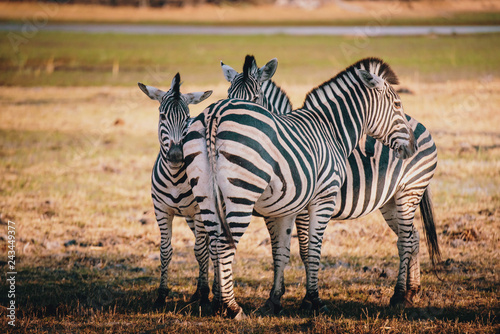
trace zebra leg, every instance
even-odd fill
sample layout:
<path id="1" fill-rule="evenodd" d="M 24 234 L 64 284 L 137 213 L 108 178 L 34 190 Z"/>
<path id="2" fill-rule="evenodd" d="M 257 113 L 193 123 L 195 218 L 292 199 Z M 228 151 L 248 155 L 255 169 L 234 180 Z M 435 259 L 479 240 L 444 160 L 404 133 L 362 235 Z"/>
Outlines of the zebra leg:
<path id="1" fill-rule="evenodd" d="M 308 233 L 309 229 L 309 216 L 307 211 L 301 213 L 297 216 L 295 221 L 297 232 L 299 244 L 299 250 L 300 256 L 305 268 L 307 278 L 308 266 L 308 249 L 309 237 Z"/>
<path id="2" fill-rule="evenodd" d="M 274 266 L 274 283 L 269 298 L 260 310 L 264 314 L 279 314 L 282 309 L 281 298 L 285 292 L 284 275 L 285 266 L 289 263 L 290 253 L 290 244 L 293 225 L 294 220 L 294 216 L 285 216 L 287 217 L 271 218 L 266 219 L 266 224 L 271 237 Z"/>
<path id="3" fill-rule="evenodd" d="M 405 306 L 409 307 L 413 305 L 415 297 L 420 291 L 420 272 L 419 249 L 420 239 L 418 230 L 414 226 L 412 245 L 413 243 L 413 249 L 409 265 L 408 273 L 407 286 L 407 291 L 405 299 Z"/>
<path id="4" fill-rule="evenodd" d="M 236 320 L 240 320 L 246 317 L 241 307 L 236 302 L 234 294 L 234 286 L 232 264 L 235 254 L 235 249 L 230 247 L 226 242 L 219 242 L 215 247 L 215 255 L 216 259 L 214 262 L 214 270 L 216 270 L 216 283 L 213 284 L 218 284 L 217 289 L 214 286 L 214 291 L 213 308 L 216 314 L 220 314 L 221 316 L 231 318 Z"/>
<path id="5" fill-rule="evenodd" d="M 419 249 L 419 234 L 413 223 L 414 213 L 416 208 L 411 201 L 405 203 L 397 204 L 394 197 L 380 209 L 387 223 L 398 237 L 397 244 L 400 261 L 399 271 L 393 296 L 391 298 L 390 303 L 392 306 L 403 305 L 412 305 L 413 298 L 420 288 L 420 268 L 418 255 Z M 404 197 L 397 202 L 404 202 L 409 199 Z M 411 288 L 412 292 L 410 294 L 407 287 Z"/>
<path id="6" fill-rule="evenodd" d="M 185 218 L 188 224 L 195 236 L 195 242 L 194 253 L 199 265 L 199 275 L 197 285 L 197 290 L 192 296 L 190 300 L 192 302 L 199 300 L 201 304 L 209 304 L 209 295 L 210 291 L 208 279 L 208 266 L 209 262 L 208 247 L 208 237 L 202 223 L 194 220 L 191 218 Z"/>
<path id="7" fill-rule="evenodd" d="M 212 287 L 212 291 L 214 296 L 212 303 L 213 310 L 215 311 L 219 310 L 222 306 L 221 302 L 220 279 L 220 272 L 218 263 L 217 258 L 218 260 L 218 255 L 216 252 L 217 248 L 216 243 L 213 238 L 209 238 L 208 243 L 209 247 L 208 248 L 210 256 L 212 260 L 213 265 L 214 269 L 214 279 Z"/>
<path id="8" fill-rule="evenodd" d="M 301 305 L 301 309 L 311 311 L 327 312 L 329 310 L 319 297 L 318 277 L 318 273 L 320 265 L 321 251 L 323 236 L 328 223 L 333 213 L 334 205 L 326 199 L 322 203 L 312 204 L 309 208 L 310 223 L 309 224 L 309 237 L 307 263 L 308 261 L 307 280 L 306 284 L 307 288 L 306 295 L 303 300 Z"/>
<path id="9" fill-rule="evenodd" d="M 167 284 L 168 274 L 168 267 L 172 258 L 172 248 L 171 244 L 172 232 L 172 222 L 174 217 L 173 213 L 165 211 L 159 203 L 154 200 L 155 213 L 161 236 L 160 254 L 161 266 L 161 272 L 160 285 L 158 291 L 158 296 L 154 304 L 155 309 L 156 308 L 164 307 L 166 304 L 165 300 L 170 291 Z"/>

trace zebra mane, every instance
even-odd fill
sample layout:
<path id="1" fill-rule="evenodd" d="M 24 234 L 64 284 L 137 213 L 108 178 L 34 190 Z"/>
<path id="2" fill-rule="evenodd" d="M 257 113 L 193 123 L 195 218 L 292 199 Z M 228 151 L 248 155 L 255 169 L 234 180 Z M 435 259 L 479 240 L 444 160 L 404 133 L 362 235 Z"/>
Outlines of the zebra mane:
<path id="1" fill-rule="evenodd" d="M 180 92 L 180 88 L 181 82 L 180 75 L 178 72 L 175 76 L 174 80 L 174 84 L 172 88 L 173 95 L 176 100 L 179 100 L 181 95 Z"/>
<path id="2" fill-rule="evenodd" d="M 255 63 L 255 59 L 253 55 L 248 55 L 245 57 L 245 61 L 243 67 L 243 78 L 246 79 L 249 75 L 254 63 Z"/>
<path id="3" fill-rule="evenodd" d="M 275 85 L 278 90 L 279 90 L 280 96 L 284 97 L 283 100 L 290 106 L 290 110 L 293 110 L 293 106 L 287 93 L 279 86 L 273 81 L 272 80 L 268 80 L 274 85 Z"/>
<path id="4" fill-rule="evenodd" d="M 262 88 L 262 92 L 266 97 L 272 108 L 268 108 L 271 112 L 278 114 L 285 114 L 291 112 L 293 109 L 293 107 L 289 97 L 285 91 L 272 80 L 267 80 L 269 81 L 264 82 Z M 274 100 L 270 100 L 272 96 Z"/>
<path id="5" fill-rule="evenodd" d="M 378 58 L 372 57 L 368 57 L 370 58 L 365 58 L 357 62 L 348 68 L 347 70 L 354 67 L 365 70 L 382 78 L 390 84 L 395 85 L 399 84 L 399 80 L 397 76 L 390 66 L 382 60 Z"/>
<path id="6" fill-rule="evenodd" d="M 344 71 L 340 72 L 334 77 L 326 81 L 317 87 L 313 89 L 307 94 L 302 108 L 306 107 L 307 102 L 311 103 L 310 99 L 313 92 L 320 90 L 334 82 L 348 72 L 354 72 L 355 67 L 356 68 L 365 70 L 382 78 L 390 84 L 400 84 L 397 76 L 390 66 L 382 60 L 378 58 L 372 57 L 368 57 L 370 58 L 365 58 L 346 68 Z"/>

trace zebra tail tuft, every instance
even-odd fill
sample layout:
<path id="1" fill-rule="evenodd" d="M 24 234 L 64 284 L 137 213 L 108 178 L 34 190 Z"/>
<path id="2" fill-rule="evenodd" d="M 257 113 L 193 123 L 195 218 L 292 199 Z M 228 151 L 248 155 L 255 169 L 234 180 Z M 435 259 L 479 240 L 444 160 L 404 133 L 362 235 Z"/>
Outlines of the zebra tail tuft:
<path id="1" fill-rule="evenodd" d="M 434 218 L 433 208 L 429 189 L 427 188 L 424 192 L 421 200 L 419 205 L 423 222 L 424 228 L 424 233 L 430 258 L 434 269 L 434 273 L 435 273 L 437 277 L 436 269 L 436 265 L 441 261 L 441 253 L 439 247 Z"/>
<path id="2" fill-rule="evenodd" d="M 207 152 L 208 152 L 210 168 L 212 184 L 213 196 L 215 202 L 216 210 L 216 215 L 219 221 L 218 222 L 221 226 L 224 233 L 229 243 L 230 247 L 235 249 L 236 247 L 235 243 L 230 227 L 227 222 L 225 215 L 225 211 L 221 189 L 218 185 L 216 175 L 216 167 L 217 163 L 216 150 L 215 140 L 217 131 L 217 121 L 216 118 L 214 122 L 207 122 L 207 124 L 212 123 L 212 126 L 210 126 L 210 130 L 207 129 Z M 215 115 L 212 116 L 215 118 Z"/>

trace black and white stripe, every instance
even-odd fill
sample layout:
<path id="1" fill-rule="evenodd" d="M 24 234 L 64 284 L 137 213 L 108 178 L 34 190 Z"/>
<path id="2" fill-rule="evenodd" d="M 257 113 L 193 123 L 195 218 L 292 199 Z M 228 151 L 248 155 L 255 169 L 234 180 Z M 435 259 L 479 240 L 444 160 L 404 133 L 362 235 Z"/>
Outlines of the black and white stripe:
<path id="1" fill-rule="evenodd" d="M 248 54 L 245 58 L 242 72 L 239 73 L 231 67 L 225 64 L 221 60 L 221 66 L 223 74 L 227 81 L 231 84 L 228 90 L 228 98 L 234 98 L 258 103 L 266 108 L 269 106 L 277 105 L 277 103 L 271 103 L 266 100 L 264 102 L 264 97 L 262 94 L 262 86 L 268 82 L 275 73 L 278 63 L 276 58 L 271 59 L 268 63 L 260 68 L 257 65 L 254 57 Z"/>
<path id="2" fill-rule="evenodd" d="M 197 161 L 187 166 L 187 172 L 200 208 L 200 214 L 210 238 L 210 250 L 220 288 L 213 298 L 230 317 L 239 317 L 243 313 L 234 298 L 231 264 L 235 253 L 234 246 L 247 228 L 253 210 L 266 217 L 271 233 L 280 236 L 273 250 L 275 265 L 275 282 L 272 294 L 281 297 L 283 288 L 282 270 L 288 261 L 291 229 L 297 215 L 307 210 L 309 217 L 308 233 L 307 280 L 306 300 L 315 308 L 321 308 L 322 303 L 319 298 L 317 277 L 323 233 L 334 211 L 337 195 L 345 179 L 347 159 L 365 132 L 394 149 L 398 158 L 408 158 L 415 150 L 412 131 L 403 113 L 400 99 L 390 84 L 395 76 L 388 66 L 378 59 L 364 59 L 310 92 L 302 108 L 283 115 L 275 115 L 256 104 L 236 99 L 222 100 L 210 106 L 193 123 L 188 132 L 184 148 L 186 155 Z"/>
<path id="3" fill-rule="evenodd" d="M 366 135 L 361 138 L 358 145 L 349 157 L 346 168 L 346 179 L 337 196 L 335 208 L 332 219 L 341 220 L 358 218 L 380 209 L 389 226 L 398 236 L 398 248 L 400 259 L 400 265 L 398 278 L 391 304 L 405 303 L 407 305 L 413 305 L 413 298 L 420 288 L 420 267 L 418 255 L 419 235 L 413 224 L 416 207 L 420 206 L 429 253 L 433 264 L 440 260 L 440 254 L 433 217 L 428 186 L 437 167 L 437 152 L 435 144 L 430 134 L 424 126 L 412 117 L 406 116 L 414 134 L 417 150 L 413 156 L 405 160 L 398 159 L 393 151 L 371 137 Z M 268 81 L 263 84 L 262 91 L 265 100 L 272 101 L 273 107 L 268 109 L 278 114 L 286 114 L 292 110 L 288 97 L 274 82 Z M 307 270 L 308 240 L 308 215 L 306 211 L 297 216 L 296 221 L 301 258 Z M 272 296 L 261 310 L 265 313 L 278 313 L 281 309 L 281 302 Z M 282 236 L 271 232 L 271 241 L 273 246 L 278 244 L 277 238 Z"/>
<path id="4" fill-rule="evenodd" d="M 157 299 L 155 303 L 157 307 L 165 305 L 165 299 L 169 292 L 168 283 L 168 268 L 172 258 L 172 223 L 174 216 L 185 217 L 188 224 L 196 238 L 194 252 L 199 265 L 198 289 L 191 299 L 199 299 L 203 302 L 208 302 L 209 291 L 208 278 L 208 267 L 209 257 L 207 247 L 207 236 L 203 226 L 197 216 L 197 205 L 187 178 L 182 149 L 182 141 L 190 123 L 188 104 L 198 103 L 209 97 L 213 91 L 184 94 L 180 94 L 180 75 L 176 74 L 172 81 L 171 87 L 167 92 L 139 83 L 140 89 L 151 98 L 160 102 L 159 112 L 158 135 L 160 146 L 160 150 L 152 171 L 151 184 L 151 192 L 157 221 L 161 235 L 160 257 L 161 263 L 161 276 Z"/>

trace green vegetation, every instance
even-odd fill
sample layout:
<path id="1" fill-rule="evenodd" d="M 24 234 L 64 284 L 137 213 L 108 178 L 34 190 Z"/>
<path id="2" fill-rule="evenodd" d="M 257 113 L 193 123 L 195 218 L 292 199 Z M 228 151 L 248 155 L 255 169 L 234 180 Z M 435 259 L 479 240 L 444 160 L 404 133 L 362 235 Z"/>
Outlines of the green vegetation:
<path id="1" fill-rule="evenodd" d="M 0 254 L 8 254 L 7 221 L 16 222 L 16 331 L 32 333 L 119 332 L 264 333 L 494 333 L 499 331 L 500 211 L 500 125 L 499 35 L 434 37 L 374 38 L 366 41 L 348 38 L 265 36 L 239 37 L 91 35 L 40 32 L 14 55 L 3 32 L 0 47 L 1 84 L 0 97 Z M 214 95 L 191 111 L 196 113 L 225 94 L 227 85 L 220 72 L 219 59 L 239 69 L 246 53 L 253 53 L 261 64 L 275 56 L 280 62 L 275 81 L 284 86 L 296 106 L 308 90 L 363 56 L 380 56 L 390 63 L 412 93 L 401 95 L 406 112 L 424 123 L 435 139 L 439 157 L 438 169 L 431 184 L 443 261 L 436 270 L 441 280 L 434 275 L 423 240 L 421 244 L 422 292 L 414 308 L 398 309 L 388 307 L 396 277 L 398 260 L 395 236 L 378 213 L 354 221 L 332 222 L 325 233 L 319 290 L 330 311 L 318 316 L 298 311 L 304 293 L 304 269 L 299 257 L 297 237 L 292 239 L 290 264 L 286 271 L 285 315 L 260 318 L 255 312 L 267 299 L 272 283 L 271 250 L 268 233 L 262 220 L 254 220 L 240 242 L 234 268 L 236 298 L 250 318 L 238 323 L 209 315 L 211 310 L 188 302 L 196 286 L 197 264 L 193 253 L 194 237 L 182 219 L 174 220 L 173 258 L 169 283 L 172 290 L 165 310 L 153 310 L 160 275 L 159 258 L 160 235 L 153 215 L 150 194 L 150 174 L 158 149 L 157 130 L 158 106 L 135 87 L 137 80 L 167 88 L 174 73 L 180 70 L 184 83 L 182 92 L 214 88 Z M 8 282 L 0 280 L 0 327 L 13 330 L 7 323 Z M 0 261 L 2 273 L 9 272 L 6 260 Z M 358 51 L 344 55 L 349 45 Z M 120 63 L 113 77 L 113 62 Z M 417 216 L 415 224 L 421 232 L 421 222 Z"/>
<path id="2" fill-rule="evenodd" d="M 402 78 L 418 78 L 425 82 L 445 82 L 449 80 L 466 80 L 491 75 L 500 76 L 500 58 L 496 56 L 500 53 L 500 34 L 460 36 L 384 37 L 374 38 L 311 36 L 177 36 L 90 34 L 40 32 L 16 50 L 12 47 L 7 33 L 0 33 L 0 61 L 1 65 L 0 84 L 12 86 L 133 86 L 137 81 L 151 79 L 162 85 L 168 85 L 175 72 L 180 72 L 184 81 L 197 85 L 212 85 L 220 83 L 221 76 L 218 64 L 221 60 L 237 68 L 246 54 L 254 54 L 261 63 L 277 56 L 280 66 L 275 80 L 292 84 L 304 84 L 310 87 L 319 84 L 346 66 L 365 56 L 376 56 L 384 59 L 392 65 Z"/>

